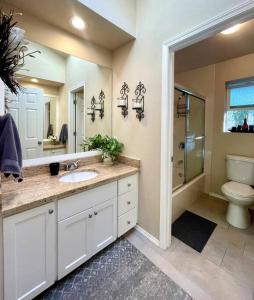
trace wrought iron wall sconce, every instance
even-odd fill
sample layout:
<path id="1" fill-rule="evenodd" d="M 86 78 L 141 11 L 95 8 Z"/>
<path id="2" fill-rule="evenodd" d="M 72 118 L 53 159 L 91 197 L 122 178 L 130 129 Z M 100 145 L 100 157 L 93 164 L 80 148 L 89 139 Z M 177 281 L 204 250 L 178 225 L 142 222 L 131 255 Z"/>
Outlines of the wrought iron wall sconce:
<path id="1" fill-rule="evenodd" d="M 135 93 L 136 97 L 137 98 L 133 99 L 133 104 L 132 109 L 135 110 L 136 110 L 136 116 L 139 121 L 141 121 L 144 117 L 144 94 L 146 93 L 146 89 L 143 83 L 139 82 L 139 83 L 136 88 Z"/>
<path id="2" fill-rule="evenodd" d="M 120 107 L 122 110 L 122 114 L 124 117 L 125 118 L 128 114 L 128 94 L 130 90 L 125 81 L 120 91 L 121 97 L 117 98 L 117 102 L 118 101 L 117 107 Z"/>
<path id="3" fill-rule="evenodd" d="M 91 117 L 92 122 L 96 121 L 95 120 L 95 107 L 96 101 L 94 95 L 91 100 L 91 104 L 87 109 L 87 115 L 90 115 Z"/>
<path id="4" fill-rule="evenodd" d="M 95 110 L 99 111 L 100 118 L 102 119 L 104 116 L 104 107 L 105 93 L 103 91 L 102 89 L 99 95 L 99 102 L 97 103 L 95 103 Z"/>

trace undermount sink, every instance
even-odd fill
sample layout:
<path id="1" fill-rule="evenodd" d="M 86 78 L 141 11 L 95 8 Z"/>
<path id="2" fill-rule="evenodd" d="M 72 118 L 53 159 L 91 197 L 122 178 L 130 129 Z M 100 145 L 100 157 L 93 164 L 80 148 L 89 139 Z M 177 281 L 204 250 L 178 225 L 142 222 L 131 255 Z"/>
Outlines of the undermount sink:
<path id="1" fill-rule="evenodd" d="M 60 182 L 71 183 L 81 182 L 84 181 L 92 179 L 98 176 L 98 174 L 97 172 L 88 170 L 89 171 L 84 171 L 72 172 L 62 176 L 59 179 Z"/>

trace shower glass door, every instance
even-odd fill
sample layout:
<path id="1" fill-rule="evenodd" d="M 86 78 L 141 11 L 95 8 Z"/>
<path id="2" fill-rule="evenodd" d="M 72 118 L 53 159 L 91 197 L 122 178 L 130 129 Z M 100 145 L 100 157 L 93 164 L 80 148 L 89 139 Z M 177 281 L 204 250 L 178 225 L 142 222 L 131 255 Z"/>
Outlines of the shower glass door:
<path id="1" fill-rule="evenodd" d="M 188 182 L 195 177 L 203 173 L 204 167 L 204 153 L 205 131 L 205 102 L 204 100 L 189 94 L 188 94 L 187 98 L 188 112 L 186 116 L 185 123 L 185 173 L 185 183 Z"/>

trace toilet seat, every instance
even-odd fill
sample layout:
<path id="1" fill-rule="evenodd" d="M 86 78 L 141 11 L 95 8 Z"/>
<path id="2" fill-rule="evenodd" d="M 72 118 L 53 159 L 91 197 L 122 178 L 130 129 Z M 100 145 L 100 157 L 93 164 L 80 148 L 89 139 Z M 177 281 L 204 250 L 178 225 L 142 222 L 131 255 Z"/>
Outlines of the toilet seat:
<path id="1" fill-rule="evenodd" d="M 235 198 L 236 200 L 244 202 L 253 201 L 254 197 L 254 190 L 251 186 L 244 184 L 232 181 L 223 184 L 222 188 L 221 188 L 223 193 L 227 196 L 229 196 Z"/>

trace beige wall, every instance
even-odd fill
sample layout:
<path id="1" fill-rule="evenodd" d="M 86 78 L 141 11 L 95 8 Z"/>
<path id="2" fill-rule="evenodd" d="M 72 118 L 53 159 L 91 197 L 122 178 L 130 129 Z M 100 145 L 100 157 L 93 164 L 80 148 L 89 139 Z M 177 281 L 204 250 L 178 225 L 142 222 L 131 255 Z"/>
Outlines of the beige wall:
<path id="1" fill-rule="evenodd" d="M 50 48 L 44 46 L 34 42 L 30 42 L 28 46 L 29 49 L 28 52 L 31 53 L 35 51 L 40 51 L 40 53 L 35 53 L 34 56 L 36 57 L 31 57 L 27 56 L 25 60 L 25 67 L 21 69 L 18 73 L 25 76 L 28 76 L 37 78 L 56 82 L 65 83 L 65 73 L 66 57 L 55 51 Z"/>
<path id="2" fill-rule="evenodd" d="M 214 132 L 214 139 L 212 163 L 212 180 L 211 191 L 216 193 L 221 194 L 221 185 L 226 182 L 226 169 L 225 158 L 226 154 L 234 154 L 254 157 L 254 153 L 253 148 L 254 138 L 253 134 L 236 133 L 223 133 L 223 123 L 224 103 L 226 95 L 225 82 L 231 80 L 253 76 L 254 76 L 254 54 L 250 54 L 245 56 L 223 62 L 216 65 L 215 92 Z"/>
<path id="3" fill-rule="evenodd" d="M 21 83 L 22 87 L 29 88 L 38 88 L 43 90 L 43 94 L 58 96 L 59 94 L 59 87 L 46 85 L 42 84 L 33 83 L 22 81 L 20 81 L 20 85 Z"/>
<path id="4" fill-rule="evenodd" d="M 136 28 L 135 23 L 136 25 L 136 0 L 95 0 L 97 1 L 91 0 L 78 0 L 82 3 L 111 22 L 117 26 L 121 28 L 130 34 L 135 35 Z"/>
<path id="5" fill-rule="evenodd" d="M 90 105 L 91 99 L 94 96 L 97 102 L 100 91 L 103 90 L 105 94 L 106 98 L 104 104 L 104 108 L 105 110 L 103 119 L 100 118 L 98 112 L 96 112 L 96 117 L 95 122 L 92 122 L 90 116 L 85 115 L 85 136 L 91 136 L 98 133 L 106 134 L 111 135 L 111 115 L 112 93 L 112 70 L 108 68 L 102 67 L 97 65 L 80 59 L 72 56 L 69 56 L 66 61 L 66 83 L 64 87 L 60 89 L 63 94 L 62 101 L 60 105 L 61 110 L 60 113 L 60 124 L 67 123 L 68 121 L 68 91 L 74 87 L 78 84 L 85 82 L 85 109 Z"/>
<path id="6" fill-rule="evenodd" d="M 26 37 L 30 40 L 63 52 L 100 65 L 108 67 L 112 67 L 112 52 L 106 49 L 91 43 L 67 32 L 48 23 L 44 22 L 37 18 L 26 13 L 22 16 L 17 16 L 16 18 L 20 26 L 21 27 L 26 30 Z M 14 8 L 7 5 L 0 6 L 6 11 Z"/>
<path id="7" fill-rule="evenodd" d="M 254 157 L 253 146 L 253 135 L 251 134 L 223 132 L 224 107 L 226 96 L 225 82 L 228 81 L 247 77 L 254 76 L 254 54 L 244 56 L 229 60 L 213 65 L 181 73 L 176 74 L 176 81 L 181 84 L 205 96 L 206 96 L 206 150 L 205 171 L 207 175 L 205 193 L 213 192 L 222 195 L 221 190 L 221 185 L 227 181 L 226 176 L 226 169 L 225 158 L 226 154 L 234 154 Z"/>
<path id="8" fill-rule="evenodd" d="M 161 0 L 159 4 L 154 0 L 138 0 L 137 3 L 136 41 L 129 43 L 115 51 L 113 61 L 114 79 L 113 83 L 114 89 L 114 99 L 118 98 L 120 88 L 125 80 L 131 89 L 130 96 L 130 104 L 133 97 L 135 88 L 139 81 L 143 82 L 147 89 L 145 100 L 145 118 L 140 123 L 135 116 L 135 112 L 130 109 L 128 117 L 124 120 L 119 109 L 114 104 L 113 113 L 113 135 L 118 137 L 125 145 L 125 154 L 140 158 L 142 162 L 142 166 L 140 180 L 140 193 L 139 214 L 138 221 L 141 226 L 151 234 L 158 238 L 159 236 L 159 222 L 160 184 L 160 124 L 161 120 L 160 116 L 161 106 L 161 77 L 162 43 L 166 40 L 186 30 L 191 28 L 204 21 L 244 1 L 236 0 L 195 0 L 195 2 L 189 0 L 181 1 L 175 1 Z"/>
<path id="9" fill-rule="evenodd" d="M 212 153 L 213 137 L 214 109 L 214 96 L 215 74 L 215 65 L 211 65 L 206 67 L 193 70 L 186 72 L 175 74 L 175 82 L 186 87 L 195 92 L 206 97 L 206 106 L 205 113 L 206 117 L 205 126 L 205 134 L 206 138 L 205 143 L 205 163 L 204 167 L 206 175 L 205 186 L 205 192 L 210 192 L 211 172 Z"/>

